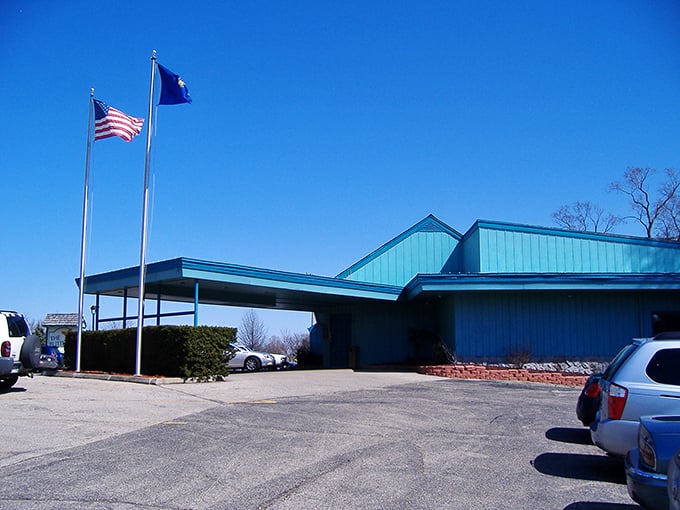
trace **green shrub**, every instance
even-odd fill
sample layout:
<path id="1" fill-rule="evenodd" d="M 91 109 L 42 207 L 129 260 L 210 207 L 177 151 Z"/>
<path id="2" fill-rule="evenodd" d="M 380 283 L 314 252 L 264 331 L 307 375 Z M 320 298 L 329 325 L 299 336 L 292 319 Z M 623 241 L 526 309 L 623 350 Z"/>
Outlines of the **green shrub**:
<path id="1" fill-rule="evenodd" d="M 235 340 L 236 330 L 232 328 L 198 327 L 185 327 L 187 336 L 191 339 L 184 344 L 184 357 L 180 368 L 181 372 L 180 376 L 185 379 L 192 378 L 203 380 L 216 375 L 226 376 L 229 368 L 225 362 L 225 352 L 233 353 L 233 344 Z"/>
<path id="2" fill-rule="evenodd" d="M 228 368 L 224 361 L 233 355 L 233 347 L 236 337 L 236 329 L 222 327 L 156 326 L 143 328 L 142 343 L 141 372 L 146 375 L 177 377 L 188 379 L 206 380 L 214 376 L 227 376 Z M 136 356 L 136 328 L 83 332 L 81 343 L 81 370 L 114 373 L 134 373 Z M 75 368 L 76 354 L 76 334 L 72 332 L 65 337 L 65 365 L 70 368 Z"/>

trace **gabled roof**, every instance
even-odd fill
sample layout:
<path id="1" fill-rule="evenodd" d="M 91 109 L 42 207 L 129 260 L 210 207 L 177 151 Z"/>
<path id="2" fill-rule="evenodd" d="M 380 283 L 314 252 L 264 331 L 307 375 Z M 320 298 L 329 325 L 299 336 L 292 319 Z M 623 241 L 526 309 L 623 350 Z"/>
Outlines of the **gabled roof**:
<path id="1" fill-rule="evenodd" d="M 568 231 L 561 229 L 479 220 L 463 235 L 433 216 L 429 215 L 351 266 L 334 278 L 186 258 L 179 258 L 148 264 L 146 272 L 146 298 L 196 303 L 196 288 L 199 303 L 309 311 L 331 310 L 344 305 L 368 302 L 391 302 L 447 292 L 540 290 L 581 291 L 680 290 L 680 243 L 652 240 L 618 235 Z M 131 267 L 86 277 L 84 287 L 87 294 L 137 298 L 139 267 Z"/>
<path id="2" fill-rule="evenodd" d="M 336 276 L 341 279 L 379 283 L 402 286 L 417 274 L 437 272 L 441 270 L 462 237 L 460 233 L 431 214 L 425 218 L 375 250 Z"/>
<path id="3" fill-rule="evenodd" d="M 63 314 L 55 313 L 53 314 L 47 314 L 45 318 L 42 323 L 43 326 L 74 326 L 74 327 L 78 325 L 78 313 L 68 314 Z"/>

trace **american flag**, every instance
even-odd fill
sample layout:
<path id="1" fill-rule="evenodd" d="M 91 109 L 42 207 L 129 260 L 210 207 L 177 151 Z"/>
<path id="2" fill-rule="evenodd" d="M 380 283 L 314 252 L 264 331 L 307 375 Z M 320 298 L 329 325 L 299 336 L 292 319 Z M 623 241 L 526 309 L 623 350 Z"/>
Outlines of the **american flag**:
<path id="1" fill-rule="evenodd" d="M 94 141 L 107 138 L 117 136 L 128 142 L 141 132 L 144 120 L 143 118 L 136 118 L 128 115 L 108 105 L 101 101 L 94 99 L 95 121 L 95 132 Z"/>

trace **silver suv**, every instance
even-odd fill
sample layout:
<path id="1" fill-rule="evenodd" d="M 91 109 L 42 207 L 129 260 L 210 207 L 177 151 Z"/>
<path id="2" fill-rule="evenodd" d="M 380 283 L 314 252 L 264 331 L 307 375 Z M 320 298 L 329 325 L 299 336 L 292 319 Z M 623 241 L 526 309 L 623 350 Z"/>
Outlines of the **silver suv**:
<path id="1" fill-rule="evenodd" d="M 671 332 L 658 335 L 652 338 L 635 339 L 621 350 L 612 361 L 603 375 L 600 385 L 602 392 L 600 407 L 595 420 L 590 427 L 592 440 L 600 448 L 613 455 L 625 456 L 628 451 L 637 446 L 637 438 L 639 418 L 646 415 L 680 415 L 680 332 Z"/>
<path id="2" fill-rule="evenodd" d="M 12 311 L 0 311 L 0 390 L 6 390 L 12 387 L 17 381 L 19 376 L 30 375 L 40 367 L 41 351 L 41 343 L 37 336 L 30 334 L 30 328 L 22 315 Z"/>

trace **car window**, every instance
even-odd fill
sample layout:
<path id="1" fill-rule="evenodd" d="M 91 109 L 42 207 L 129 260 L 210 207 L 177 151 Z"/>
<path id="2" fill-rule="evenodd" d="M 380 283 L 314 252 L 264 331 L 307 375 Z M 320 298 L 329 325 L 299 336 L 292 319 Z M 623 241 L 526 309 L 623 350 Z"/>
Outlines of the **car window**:
<path id="1" fill-rule="evenodd" d="M 680 370 L 677 369 L 680 367 L 680 349 L 661 349 L 652 358 L 646 368 L 646 373 L 653 381 L 664 384 L 676 385 L 680 386 Z"/>
<path id="2" fill-rule="evenodd" d="M 10 337 L 21 337 L 29 335 L 28 326 L 23 318 L 23 317 L 15 315 L 8 315 L 7 319 L 9 334 Z"/>
<path id="3" fill-rule="evenodd" d="M 603 379 L 610 380 L 611 378 L 628 357 L 636 350 L 639 344 L 634 342 L 627 345 L 615 356 L 606 369 L 603 375 Z"/>

